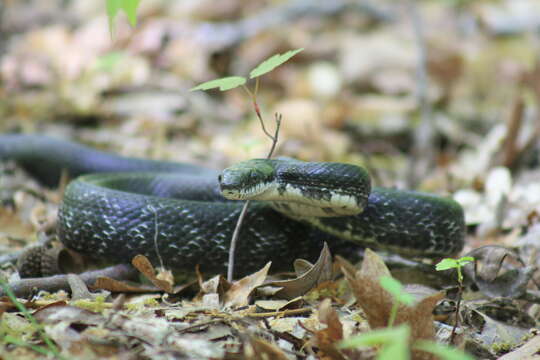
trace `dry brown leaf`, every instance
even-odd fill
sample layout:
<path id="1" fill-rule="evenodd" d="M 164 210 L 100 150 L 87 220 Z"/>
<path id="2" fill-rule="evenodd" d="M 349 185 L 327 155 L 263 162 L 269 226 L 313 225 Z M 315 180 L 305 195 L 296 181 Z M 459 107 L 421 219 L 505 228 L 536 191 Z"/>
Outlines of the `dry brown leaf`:
<path id="1" fill-rule="evenodd" d="M 279 311 L 295 309 L 299 309 L 304 305 L 304 301 L 302 297 L 298 297 L 291 300 L 259 300 L 255 302 L 256 307 L 262 311 L 266 312 L 273 311 Z"/>
<path id="2" fill-rule="evenodd" d="M 147 258 L 143 255 L 136 255 L 132 260 L 132 265 L 136 268 L 146 277 L 157 287 L 162 290 L 168 293 L 173 293 L 173 279 L 172 274 L 163 276 L 163 274 L 157 274 L 153 266 Z"/>
<path id="3" fill-rule="evenodd" d="M 393 302 L 392 296 L 380 286 L 379 282 L 380 276 L 391 276 L 389 271 L 383 261 L 377 254 L 370 250 L 366 249 L 361 269 L 355 273 L 351 273 L 349 268 L 343 267 L 342 269 L 359 304 L 366 314 L 367 319 L 372 329 L 386 327 L 388 323 Z"/>
<path id="4" fill-rule="evenodd" d="M 221 275 L 216 275 L 210 279 L 205 281 L 201 278 L 199 278 L 199 283 L 200 291 L 199 295 L 214 294 L 218 294 L 222 298 L 225 293 L 232 285 Z"/>
<path id="5" fill-rule="evenodd" d="M 340 321 L 337 313 L 332 307 L 330 299 L 326 299 L 319 305 L 319 321 L 327 326 L 326 328 L 315 332 L 315 337 L 317 345 L 321 351 L 318 355 L 320 359 L 339 360 L 345 359 L 344 357 L 336 347 L 335 344 L 343 339 L 343 327 Z"/>
<path id="6" fill-rule="evenodd" d="M 316 286 L 324 282 L 332 279 L 332 256 L 326 243 L 325 243 L 323 248 L 317 261 L 311 268 L 310 270 L 306 271 L 301 275 L 294 279 L 281 281 L 274 281 L 264 285 L 279 287 L 282 288 L 276 292 L 275 296 L 279 298 L 290 299 L 303 295 Z"/>
<path id="7" fill-rule="evenodd" d="M 237 281 L 234 282 L 224 295 L 224 304 L 228 307 L 233 307 L 244 306 L 248 304 L 250 295 L 258 286 L 262 285 L 265 280 L 272 262 L 268 262 L 262 269 Z"/>
<path id="8" fill-rule="evenodd" d="M 88 325 L 98 325 L 103 321 L 103 317 L 101 314 L 93 312 L 92 311 L 75 306 L 68 305 L 63 301 L 47 305 L 37 310 L 32 314 L 38 322 L 49 324 L 64 322 Z"/>
<path id="9" fill-rule="evenodd" d="M 268 342 L 262 339 L 253 337 L 249 341 L 249 342 L 244 345 L 244 358 L 248 360 L 266 360 L 270 359 L 275 360 L 290 360 L 281 349 L 275 345 Z"/>
<path id="10" fill-rule="evenodd" d="M 372 329 L 387 327 L 394 301 L 393 297 L 380 285 L 379 280 L 381 276 L 390 276 L 390 272 L 380 257 L 373 251 L 366 249 L 364 260 L 360 270 L 353 275 L 348 268 L 343 267 L 342 269 L 351 287 L 359 305 L 364 311 L 369 324 Z M 411 343 L 420 340 L 434 340 L 435 336 L 433 310 L 438 302 L 443 298 L 443 293 L 437 293 L 423 299 L 413 306 L 400 305 L 397 314 L 394 325 L 406 323 L 411 327 Z M 413 351 L 413 359 L 432 359 L 431 355 L 424 352 L 417 351 Z"/>
<path id="11" fill-rule="evenodd" d="M 90 288 L 94 290 L 99 289 L 106 290 L 112 292 L 133 293 L 137 293 L 154 292 L 160 290 L 156 287 L 151 285 L 134 284 L 123 281 L 116 280 L 108 277 L 98 277 L 95 282 Z"/>

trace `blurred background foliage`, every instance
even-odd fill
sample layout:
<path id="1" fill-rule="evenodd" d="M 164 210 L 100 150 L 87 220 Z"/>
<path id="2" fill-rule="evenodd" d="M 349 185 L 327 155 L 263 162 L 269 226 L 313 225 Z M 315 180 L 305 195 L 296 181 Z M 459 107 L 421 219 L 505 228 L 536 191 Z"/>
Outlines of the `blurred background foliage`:
<path id="1" fill-rule="evenodd" d="M 494 175 L 494 184 L 504 190 L 520 168 L 530 169 L 537 164 L 538 107 L 540 73 L 537 67 L 539 49 L 540 3 L 534 0 L 466 1 L 332 1 L 295 0 L 291 1 L 193 0 L 174 1 L 142 0 L 138 11 L 138 25 L 132 29 L 123 13 L 118 14 L 114 39 L 110 37 L 104 1 L 4 1 L 2 6 L 0 77 L 0 132 L 36 132 L 65 137 L 123 154 L 200 163 L 219 168 L 242 159 L 265 156 L 269 145 L 253 113 L 249 97 L 240 89 L 227 92 L 187 92 L 194 85 L 221 76 L 246 75 L 257 64 L 271 55 L 302 47 L 306 49 L 283 66 L 263 77 L 258 99 L 267 123 L 272 126 L 274 111 L 284 114 L 277 154 L 309 160 L 344 161 L 368 166 L 377 184 L 401 187 L 410 186 L 443 193 L 453 193 L 467 208 L 469 222 L 480 223 L 490 216 L 490 200 L 484 199 L 484 186 L 493 169 L 503 165 L 505 175 Z"/>

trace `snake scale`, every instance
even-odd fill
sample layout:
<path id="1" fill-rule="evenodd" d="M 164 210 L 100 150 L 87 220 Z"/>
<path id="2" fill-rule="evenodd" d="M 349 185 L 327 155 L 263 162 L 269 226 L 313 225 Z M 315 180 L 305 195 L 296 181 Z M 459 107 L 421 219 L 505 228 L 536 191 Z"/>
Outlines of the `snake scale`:
<path id="1" fill-rule="evenodd" d="M 144 254 L 157 264 L 157 250 L 167 268 L 192 271 L 198 263 L 204 271 L 219 272 L 225 270 L 230 239 L 243 204 L 232 199 L 245 199 L 247 193 L 262 192 L 258 199 L 272 200 L 278 195 L 278 201 L 253 201 L 248 211 L 242 228 L 236 258 L 237 272 L 244 273 L 260 268 L 268 261 L 273 261 L 273 269 L 289 269 L 294 258 L 316 259 L 325 240 L 335 253 L 348 254 L 355 252 L 359 245 L 385 249 L 409 256 L 435 257 L 451 255 L 463 249 L 465 229 L 463 211 L 459 204 L 448 198 L 416 192 L 370 187 L 369 175 L 361 167 L 337 163 L 305 163 L 295 160 L 251 160 L 232 167 L 221 173 L 194 165 L 124 157 L 99 151 L 74 143 L 38 135 L 0 134 L 0 161 L 13 161 L 47 186 L 56 186 L 63 171 L 74 179 L 67 187 L 59 210 L 57 234 L 64 245 L 85 255 L 115 263 L 128 262 L 137 254 Z M 335 200 L 342 201 L 337 211 L 326 205 Z M 294 202 L 296 198 L 310 197 L 307 205 Z M 320 201 L 324 203 L 318 210 L 313 204 Z M 237 190 L 237 186 L 247 187 L 249 191 Z M 357 205 L 356 209 L 348 208 L 350 204 Z M 346 187 L 339 185 L 344 180 Z"/>

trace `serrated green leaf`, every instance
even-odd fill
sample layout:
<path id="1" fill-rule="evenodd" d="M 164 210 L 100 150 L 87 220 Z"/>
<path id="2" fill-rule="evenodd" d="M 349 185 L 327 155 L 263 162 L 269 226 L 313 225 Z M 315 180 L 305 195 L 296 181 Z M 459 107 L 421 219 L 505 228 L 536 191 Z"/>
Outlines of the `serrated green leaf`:
<path id="1" fill-rule="evenodd" d="M 273 69 L 287 61 L 298 53 L 305 49 L 301 48 L 300 49 L 292 50 L 287 52 L 283 54 L 277 54 L 267 59 L 260 64 L 254 69 L 250 73 L 250 78 L 252 79 L 267 73 L 273 70 Z"/>
<path id="2" fill-rule="evenodd" d="M 473 360 L 473 357 L 455 348 L 429 341 L 420 340 L 415 343 L 414 348 L 425 351 L 431 353 L 444 360 Z"/>
<path id="3" fill-rule="evenodd" d="M 126 14 L 131 25 L 132 26 L 136 26 L 137 22 L 137 16 L 136 11 L 139 5 L 140 1 L 141 0 L 123 0 L 122 3 L 122 8 Z"/>
<path id="4" fill-rule="evenodd" d="M 123 10 L 126 15 L 127 15 L 129 23 L 133 26 L 136 26 L 137 20 L 136 11 L 139 5 L 140 0 L 106 0 L 106 7 L 107 13 L 109 20 L 109 25 L 110 31 L 112 36 L 114 32 L 114 21 L 119 11 L 119 10 Z"/>
<path id="5" fill-rule="evenodd" d="M 229 90 L 245 84 L 246 78 L 238 76 L 232 76 L 228 77 L 216 79 L 200 84 L 195 87 L 190 89 L 190 91 L 203 90 L 207 90 L 211 89 L 218 88 L 222 91 Z"/>

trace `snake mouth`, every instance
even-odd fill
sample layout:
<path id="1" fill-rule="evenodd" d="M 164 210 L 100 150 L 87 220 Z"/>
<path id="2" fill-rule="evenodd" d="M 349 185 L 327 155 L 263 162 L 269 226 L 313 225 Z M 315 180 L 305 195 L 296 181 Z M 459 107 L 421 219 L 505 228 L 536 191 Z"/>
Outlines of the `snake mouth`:
<path id="1" fill-rule="evenodd" d="M 250 186 L 244 186 L 239 189 L 238 184 L 228 184 L 224 182 L 221 176 L 218 179 L 221 193 L 226 199 L 233 200 L 243 200 L 256 199 L 263 196 L 268 190 L 271 184 L 261 183 Z"/>

